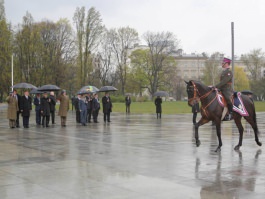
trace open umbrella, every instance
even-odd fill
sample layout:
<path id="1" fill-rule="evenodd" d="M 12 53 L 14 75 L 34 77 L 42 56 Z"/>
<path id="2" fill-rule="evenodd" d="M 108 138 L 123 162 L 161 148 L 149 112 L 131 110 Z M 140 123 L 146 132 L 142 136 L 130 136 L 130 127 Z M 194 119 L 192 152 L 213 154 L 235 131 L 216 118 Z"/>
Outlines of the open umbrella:
<path id="1" fill-rule="evenodd" d="M 158 91 L 154 93 L 154 96 L 158 96 L 165 97 L 169 96 L 168 92 L 164 91 Z"/>
<path id="2" fill-rule="evenodd" d="M 85 86 L 81 88 L 78 92 L 78 94 L 85 94 L 98 92 L 99 90 L 97 87 L 88 85 L 89 86 Z"/>
<path id="3" fill-rule="evenodd" d="M 37 89 L 39 91 L 58 91 L 62 88 L 57 87 L 59 86 L 48 84 L 50 85 L 44 85 Z"/>
<path id="4" fill-rule="evenodd" d="M 118 89 L 112 86 L 104 86 L 100 88 L 98 92 L 106 92 L 113 91 L 117 91 Z"/>
<path id="5" fill-rule="evenodd" d="M 27 83 L 17 83 L 19 84 L 15 84 L 13 87 L 13 88 L 18 89 L 37 89 L 37 87 L 31 84 Z"/>
<path id="6" fill-rule="evenodd" d="M 30 94 L 42 94 L 43 92 L 36 89 L 32 89 L 30 92 Z"/>
<path id="7" fill-rule="evenodd" d="M 247 95 L 252 95 L 254 93 L 252 91 L 248 90 L 245 90 L 241 91 L 242 94 Z"/>

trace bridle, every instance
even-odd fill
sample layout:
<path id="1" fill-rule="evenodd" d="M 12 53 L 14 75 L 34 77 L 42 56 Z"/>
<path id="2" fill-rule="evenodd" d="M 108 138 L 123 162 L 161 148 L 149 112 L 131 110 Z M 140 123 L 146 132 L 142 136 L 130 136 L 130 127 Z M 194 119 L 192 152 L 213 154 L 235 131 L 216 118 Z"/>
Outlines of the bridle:
<path id="1" fill-rule="evenodd" d="M 198 99 L 199 98 L 202 103 L 203 100 L 204 99 L 211 94 L 213 90 L 208 91 L 208 92 L 203 95 L 201 95 L 196 85 L 192 80 L 191 82 L 193 86 L 193 98 L 188 99 L 189 104 L 190 103 L 196 99 Z M 217 95 L 215 95 L 215 96 L 205 107 L 201 107 L 201 108 L 205 113 L 207 117 L 208 115 L 206 111 L 206 108 L 214 102 L 214 101 L 217 97 Z M 215 90 L 216 92 L 216 89 Z"/>

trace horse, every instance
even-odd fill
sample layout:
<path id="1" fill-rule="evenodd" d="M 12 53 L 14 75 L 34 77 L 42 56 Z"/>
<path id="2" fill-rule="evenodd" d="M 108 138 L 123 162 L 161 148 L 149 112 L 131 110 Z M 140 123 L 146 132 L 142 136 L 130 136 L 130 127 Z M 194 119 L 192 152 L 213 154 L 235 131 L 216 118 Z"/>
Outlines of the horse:
<path id="1" fill-rule="evenodd" d="M 215 151 L 216 152 L 221 151 L 222 144 L 221 133 L 221 123 L 223 115 L 224 107 L 219 104 L 218 99 L 218 90 L 215 88 L 206 86 L 199 81 L 191 80 L 188 82 L 185 81 L 186 85 L 186 89 L 188 96 L 188 105 L 193 106 L 195 99 L 200 99 L 201 103 L 201 113 L 202 117 L 195 125 L 195 136 L 196 146 L 199 147 L 201 143 L 199 139 L 199 135 L 198 132 L 199 126 L 203 125 L 211 121 L 215 122 L 216 126 L 216 132 L 218 139 L 219 144 Z M 248 112 L 248 116 L 241 116 L 238 112 L 233 111 L 233 119 L 238 129 L 239 133 L 239 140 L 238 144 L 234 148 L 234 150 L 238 151 L 242 145 L 243 133 L 244 129 L 241 122 L 242 117 L 244 117 L 246 121 L 250 124 L 254 131 L 255 136 L 255 140 L 258 146 L 261 146 L 262 144 L 259 140 L 258 135 L 259 133 L 257 124 L 256 117 L 255 107 L 253 101 L 249 97 L 245 95 L 240 95 L 246 110 Z"/>

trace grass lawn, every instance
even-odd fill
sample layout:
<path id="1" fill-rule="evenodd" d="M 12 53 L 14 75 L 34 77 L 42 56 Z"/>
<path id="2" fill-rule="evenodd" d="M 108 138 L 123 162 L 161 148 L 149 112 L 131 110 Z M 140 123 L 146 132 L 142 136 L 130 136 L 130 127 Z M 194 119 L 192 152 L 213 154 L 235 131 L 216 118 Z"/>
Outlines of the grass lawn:
<path id="1" fill-rule="evenodd" d="M 174 114 L 191 113 L 191 107 L 189 106 L 188 105 L 187 101 L 176 101 L 174 102 L 163 102 L 162 105 L 162 113 L 165 114 Z M 154 102 L 132 102 L 131 107 L 131 113 L 155 113 L 155 111 L 156 111 Z M 113 112 L 125 112 L 125 103 L 113 103 Z M 258 101 L 260 102 L 255 102 L 255 107 L 257 112 L 265 112 L 265 102 L 262 102 Z"/>

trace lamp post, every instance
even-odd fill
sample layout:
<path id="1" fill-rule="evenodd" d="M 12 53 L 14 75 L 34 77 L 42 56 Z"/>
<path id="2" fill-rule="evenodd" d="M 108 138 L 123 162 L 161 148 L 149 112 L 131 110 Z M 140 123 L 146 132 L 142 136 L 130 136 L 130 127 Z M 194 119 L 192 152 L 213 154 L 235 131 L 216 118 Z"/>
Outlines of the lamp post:
<path id="1" fill-rule="evenodd" d="M 12 88 L 12 92 L 13 90 L 13 55 L 12 53 L 11 60 L 11 78 Z"/>

